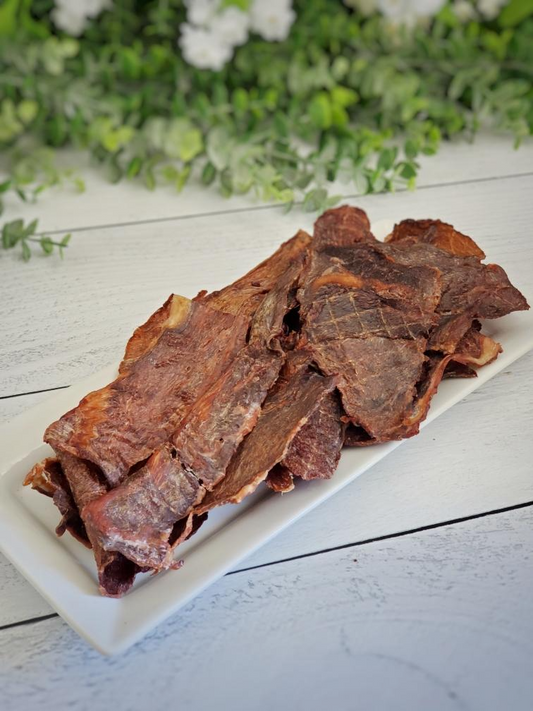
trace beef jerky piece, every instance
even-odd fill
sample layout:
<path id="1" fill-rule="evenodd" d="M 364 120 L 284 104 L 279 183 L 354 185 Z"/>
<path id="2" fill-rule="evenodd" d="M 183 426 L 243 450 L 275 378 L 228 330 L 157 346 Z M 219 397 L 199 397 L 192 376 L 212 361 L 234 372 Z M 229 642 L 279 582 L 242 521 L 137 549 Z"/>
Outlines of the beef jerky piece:
<path id="1" fill-rule="evenodd" d="M 165 330 L 177 328 L 185 319 L 190 305 L 189 301 L 180 296 L 173 294 L 167 300 L 155 313 L 150 316 L 146 323 L 136 329 L 128 342 L 124 357 L 119 368 L 119 373 L 124 373 L 128 371 L 133 363 L 150 351 L 155 345 Z"/>
<path id="2" fill-rule="evenodd" d="M 357 338 L 314 344 L 314 354 L 321 371 L 326 374 L 340 376 L 338 385 L 346 415 L 352 423 L 361 427 L 373 438 L 380 441 L 397 438 L 416 395 L 416 387 L 423 373 L 425 339 L 414 340 L 392 339 L 371 336 L 365 339 Z"/>
<path id="3" fill-rule="evenodd" d="M 278 464 L 269 472 L 265 481 L 268 487 L 277 493 L 287 493 L 294 489 L 294 484 L 293 477 L 289 471 L 283 465 Z"/>
<path id="4" fill-rule="evenodd" d="M 60 464 L 79 512 L 92 547 L 96 563 L 100 591 L 103 595 L 111 597 L 120 597 L 132 587 L 136 574 L 143 570 L 117 552 L 108 552 L 103 549 L 98 540 L 86 526 L 85 521 L 84 508 L 92 502 L 103 496 L 107 491 L 107 487 L 102 481 L 96 467 L 90 463 L 84 461 L 65 453 L 60 453 L 59 458 Z"/>
<path id="5" fill-rule="evenodd" d="M 442 296 L 437 308 L 440 318 L 439 326 L 432 333 L 429 345 L 431 349 L 451 353 L 468 329 L 473 318 L 498 318 L 516 310 L 524 310 L 529 308 L 525 298 L 509 281 L 503 269 L 496 265 L 484 265 L 477 256 L 457 256 L 445 250 L 423 241 L 412 238 L 396 240 L 394 231 L 390 238 L 393 244 L 383 245 L 387 253 L 395 262 L 414 266 L 430 265 L 438 268 L 441 273 L 442 283 Z"/>
<path id="6" fill-rule="evenodd" d="M 374 308 L 378 297 L 383 305 L 408 311 L 413 309 L 418 313 L 434 312 L 441 298 L 441 287 L 440 272 L 436 267 L 425 265 L 414 265 L 397 263 L 390 258 L 386 245 L 374 245 L 360 244 L 350 248 L 327 247 L 320 254 L 312 254 L 302 278 L 302 286 L 298 292 L 297 297 L 302 306 L 304 318 L 312 306 L 333 292 L 356 290 L 366 292 L 359 297 L 369 299 L 368 308 Z"/>
<path id="7" fill-rule="evenodd" d="M 295 256 L 293 261 L 264 298 L 250 322 L 249 343 L 269 348 L 278 352 L 283 352 L 280 342 L 286 332 L 285 318 L 290 309 L 296 306 L 296 288 L 304 263 L 304 253 Z"/>
<path id="8" fill-rule="evenodd" d="M 228 370 L 203 397 L 199 399 L 172 439 L 180 459 L 186 468 L 194 473 L 207 489 L 211 489 L 221 480 L 231 459 L 244 436 L 253 429 L 259 416 L 262 404 L 270 388 L 276 380 L 283 362 L 282 355 L 266 350 L 261 351 L 252 346 L 242 351 Z"/>
<path id="9" fill-rule="evenodd" d="M 173 560 L 169 539 L 176 522 L 188 515 L 193 505 L 199 501 L 203 494 L 203 488 L 194 475 L 184 469 L 180 461 L 167 449 L 162 449 L 151 456 L 145 466 L 130 476 L 122 486 L 110 490 L 106 495 L 94 500 L 81 510 L 91 540 L 96 540 L 101 548 L 109 552 L 118 552 L 138 565 L 156 570 L 179 567 Z"/>
<path id="10" fill-rule="evenodd" d="M 73 409 L 47 429 L 44 439 L 58 452 L 66 452 L 94 463 L 101 469 L 110 485 L 118 485 L 132 466 L 149 457 L 155 449 L 166 442 L 195 401 L 223 372 L 243 345 L 247 328 L 246 322 L 231 315 L 212 310 L 203 305 L 182 299 L 179 324 L 173 320 L 173 327 L 165 329 L 153 348 L 129 365 L 124 373 L 109 385 L 88 395 Z"/>
<path id="11" fill-rule="evenodd" d="M 316 373 L 301 369 L 289 381 L 284 383 L 266 398 L 260 418 L 256 426 L 244 440 L 228 468 L 225 476 L 217 487 L 207 494 L 195 512 L 200 514 L 225 503 L 239 503 L 244 497 L 253 492 L 260 483 L 265 480 L 270 470 L 284 458 L 294 437 L 319 405 L 323 397 L 335 387 L 336 378 L 326 378 Z"/>
<path id="12" fill-rule="evenodd" d="M 62 515 L 62 519 L 56 528 L 56 534 L 61 537 L 66 530 L 80 542 L 87 547 L 91 547 L 83 522 L 80 516 L 67 480 L 63 473 L 59 460 L 54 457 L 49 457 L 34 466 L 25 478 L 24 485 L 29 486 L 43 494 L 52 498 L 54 503 Z"/>
<path id="13" fill-rule="evenodd" d="M 418 433 L 419 424 L 426 416 L 429 409 L 431 399 L 436 392 L 448 364 L 452 361 L 468 366 L 481 367 L 495 360 L 502 350 L 500 344 L 475 329 L 470 329 L 460 342 L 455 353 L 443 356 L 439 354 L 430 354 L 428 358 L 426 375 L 419 385 L 418 397 L 414 403 L 410 415 L 404 420 L 405 436 Z"/>
<path id="14" fill-rule="evenodd" d="M 321 292 L 312 304 L 307 314 L 305 333 L 310 342 L 321 342 L 329 340 L 336 340 L 341 338 L 379 336 L 390 338 L 416 339 L 420 336 L 428 336 L 431 330 L 438 322 L 438 316 L 432 311 L 424 310 L 415 303 L 394 303 L 384 300 L 369 287 L 346 289 L 342 286 L 336 289 L 332 280 L 329 288 Z"/>
<path id="15" fill-rule="evenodd" d="M 410 243 L 423 242 L 434 246 L 451 254 L 462 257 L 471 256 L 484 259 L 486 255 L 471 238 L 459 232 L 450 225 L 439 220 L 417 220 L 407 219 L 395 225 L 392 233 L 387 237 L 386 241 Z"/>
<path id="16" fill-rule="evenodd" d="M 284 469 L 293 477 L 299 477 L 305 480 L 331 478 L 337 467 L 344 439 L 345 423 L 341 420 L 343 413 L 338 394 L 334 391 L 324 397 L 316 411 L 312 414 L 308 421 L 295 436 L 282 463 Z"/>
<path id="17" fill-rule="evenodd" d="M 262 302 L 265 296 L 275 285 L 291 264 L 305 254 L 312 239 L 310 235 L 303 231 L 299 231 L 293 238 L 283 244 L 275 253 L 234 283 L 221 290 L 206 295 L 202 294 L 195 298 L 212 308 L 233 314 L 238 314 L 243 318 L 251 318 Z"/>
<path id="18" fill-rule="evenodd" d="M 325 211 L 315 222 L 313 237 L 313 248 L 319 251 L 327 246 L 350 246 L 360 242 L 377 242 L 370 230 L 370 223 L 365 212 L 358 208 L 345 205 Z"/>
<path id="19" fill-rule="evenodd" d="M 186 535 L 192 522 L 189 512 L 196 503 L 223 478 L 228 464 L 244 436 L 253 429 L 267 393 L 276 380 L 284 359 L 283 354 L 267 348 L 281 332 L 291 290 L 300 270 L 297 259 L 266 297 L 253 318 L 249 344 L 244 347 L 217 381 L 197 400 L 172 437 L 172 444 L 175 449 L 175 460 L 172 466 L 161 466 L 159 458 L 152 457 L 142 471 L 135 474 L 119 487 L 100 499 L 83 513 L 89 517 L 91 530 L 105 549 L 119 551 L 138 564 L 160 569 L 172 566 L 172 550 Z M 147 518 L 142 518 L 142 527 L 134 523 L 142 514 L 138 504 L 142 492 L 149 492 L 150 507 L 146 507 Z M 181 533 L 176 532 L 176 522 L 189 516 Z M 189 474 L 193 478 L 185 489 L 182 482 Z M 190 487 L 196 481 L 193 498 Z M 182 506 L 178 506 L 179 497 L 183 497 Z"/>
<path id="20" fill-rule="evenodd" d="M 439 353 L 430 353 L 426 358 L 424 364 L 424 372 L 417 385 L 417 394 L 409 409 L 404 415 L 402 425 L 396 429 L 395 438 L 411 437 L 418 432 L 420 424 L 427 415 L 432 397 L 436 392 L 448 366 L 453 363 L 458 363 L 467 367 L 481 367 L 493 361 L 501 351 L 501 345 L 472 327 L 461 341 L 453 354 L 443 355 Z M 383 440 L 379 437 L 369 436 L 365 428 L 349 427 L 345 441 L 346 446 L 366 446 Z"/>

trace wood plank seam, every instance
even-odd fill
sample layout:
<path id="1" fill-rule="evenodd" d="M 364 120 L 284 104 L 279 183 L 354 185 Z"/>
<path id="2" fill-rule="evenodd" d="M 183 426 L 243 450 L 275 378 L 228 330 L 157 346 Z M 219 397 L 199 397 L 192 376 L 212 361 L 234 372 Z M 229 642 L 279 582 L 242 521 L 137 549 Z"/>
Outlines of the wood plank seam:
<path id="1" fill-rule="evenodd" d="M 111 223 L 90 225 L 85 227 L 64 228 L 59 230 L 47 230 L 42 233 L 35 233 L 39 236 L 43 234 L 49 235 L 79 232 L 149 224 L 164 223 L 209 217 L 217 217 L 225 215 L 238 214 L 259 211 L 264 211 L 283 208 L 280 203 L 270 204 L 200 213 L 192 213 L 186 215 Z M 533 171 L 500 176 L 491 176 L 483 178 L 474 178 L 455 181 L 453 185 L 464 185 L 514 179 L 533 176 Z M 417 191 L 446 187 L 450 187 L 451 183 L 443 182 L 417 186 Z M 359 193 L 341 194 L 341 200 L 356 199 L 366 196 Z M 396 193 L 409 192 L 409 188 L 401 188 L 395 189 Z M 303 200 L 294 202 L 295 207 L 303 205 Z"/>
<path id="2" fill-rule="evenodd" d="M 533 506 L 533 501 L 523 503 L 459 518 L 422 526 L 417 528 L 342 545 L 328 548 L 254 566 L 236 569 L 227 573 L 224 577 L 290 562 L 333 552 L 362 546 L 381 541 L 414 535 L 421 532 L 459 524 L 470 521 L 491 516 L 495 516 Z M 37 624 L 59 616 L 57 613 L 28 618 L 0 626 L 0 632 L 14 628 L 31 624 Z"/>

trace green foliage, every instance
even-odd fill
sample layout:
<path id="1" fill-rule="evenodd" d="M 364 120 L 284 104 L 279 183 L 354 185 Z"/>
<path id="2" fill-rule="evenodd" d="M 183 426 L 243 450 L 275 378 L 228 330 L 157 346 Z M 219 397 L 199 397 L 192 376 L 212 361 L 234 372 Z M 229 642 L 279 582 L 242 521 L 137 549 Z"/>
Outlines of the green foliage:
<path id="1" fill-rule="evenodd" d="M 38 221 L 34 220 L 27 225 L 20 219 L 16 219 L 3 225 L 1 233 L 1 240 L 2 248 L 7 250 L 19 247 L 22 260 L 27 261 L 31 258 L 32 252 L 31 247 L 31 243 L 36 243 L 40 245 L 43 255 L 48 256 L 52 254 L 56 248 L 62 259 L 64 250 L 68 246 L 71 236 L 70 234 L 65 235 L 60 241 L 54 241 L 47 235 L 36 236 Z"/>
<path id="2" fill-rule="evenodd" d="M 461 23 L 448 3 L 429 26 L 408 31 L 388 26 L 378 14 L 365 18 L 336 0 L 295 1 L 297 18 L 287 42 L 270 43 L 254 38 L 237 50 L 232 62 L 218 73 L 187 66 L 179 54 L 177 40 L 184 13 L 182 0 L 123 0 L 91 24 L 81 38 L 73 39 L 57 32 L 50 20 L 51 0 L 5 0 L 0 9 L 0 142 L 9 170 L 0 188 L 0 201 L 7 192 L 30 201 L 46 188 L 66 181 L 82 191 L 82 179 L 56 167 L 54 149 L 68 145 L 89 152 L 111 181 L 137 180 L 153 191 L 159 185 L 172 185 L 178 193 L 191 180 L 227 196 L 252 192 L 260 199 L 302 205 L 304 210 L 321 211 L 339 199 L 330 195 L 332 183 L 343 185 L 345 194 L 377 192 L 415 186 L 419 156 L 437 153 L 441 140 L 462 134 L 470 139 L 483 125 L 511 133 L 517 143 L 533 130 L 533 5 L 529 0 L 511 1 L 495 21 Z M 28 227 L 9 222 L 3 247 L 19 245 L 25 257 L 34 235 L 21 236 Z M 40 245 L 45 255 L 60 245 L 44 240 Z M 224 4 L 247 8 L 249 0 L 229 0 Z"/>

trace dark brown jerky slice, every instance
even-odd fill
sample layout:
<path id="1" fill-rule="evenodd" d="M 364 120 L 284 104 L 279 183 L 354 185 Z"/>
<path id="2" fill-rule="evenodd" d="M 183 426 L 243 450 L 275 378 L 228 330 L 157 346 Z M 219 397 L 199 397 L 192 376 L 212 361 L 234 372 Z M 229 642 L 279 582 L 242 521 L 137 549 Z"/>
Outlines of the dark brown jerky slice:
<path id="1" fill-rule="evenodd" d="M 131 467 L 151 455 L 154 450 L 166 442 L 196 400 L 223 372 L 243 345 L 248 324 L 241 319 L 208 308 L 198 303 L 187 302 L 181 313 L 181 323 L 165 330 L 151 350 L 130 364 L 125 373 L 108 386 L 85 397 L 80 404 L 47 429 L 45 439 L 57 451 L 66 452 L 92 462 L 100 468 L 111 485 L 115 485 L 123 479 Z"/>
<path id="2" fill-rule="evenodd" d="M 264 300 L 253 319 L 249 344 L 243 348 L 220 378 L 196 401 L 172 438 L 176 461 L 173 467 L 154 466 L 154 458 L 138 473 L 85 512 L 90 518 L 91 530 L 96 531 L 103 546 L 108 550 L 112 545 L 138 564 L 161 569 L 172 564 L 171 550 L 187 535 L 192 522 L 189 512 L 203 495 L 205 489 L 211 490 L 223 477 L 228 464 L 241 440 L 254 426 L 267 393 L 275 381 L 283 362 L 283 355 L 267 348 L 282 332 L 284 317 L 288 307 L 288 295 L 301 269 L 301 259 L 299 267 L 296 261 L 280 279 Z M 130 518 L 116 513 L 118 500 L 122 510 L 132 509 L 134 518 L 143 515 L 135 504 L 142 489 L 150 490 L 151 508 L 143 526 L 132 531 Z M 187 489 L 183 491 L 182 481 L 185 474 L 191 474 L 198 484 L 196 497 L 192 500 Z M 185 516 L 189 516 L 181 533 L 175 533 L 176 522 Z M 184 495 L 184 500 L 178 516 L 174 515 L 178 497 Z M 169 507 L 168 496 L 176 496 L 173 504 Z"/>
<path id="3" fill-rule="evenodd" d="M 393 244 L 384 245 L 387 254 L 394 260 L 405 265 L 417 266 L 430 265 L 439 269 L 442 281 L 442 295 L 436 310 L 440 317 L 439 325 L 431 335 L 429 347 L 435 350 L 451 353 L 470 326 L 471 321 L 476 318 L 499 318 L 513 311 L 529 309 L 524 296 L 512 285 L 503 269 L 496 265 L 485 265 L 475 256 L 457 256 L 423 241 L 401 240 L 396 243 L 393 239 Z"/>
<path id="4" fill-rule="evenodd" d="M 370 230 L 370 224 L 366 213 L 361 209 L 345 205 L 325 211 L 315 222 L 313 237 L 313 248 L 319 251 L 327 246 L 350 246 L 362 242 L 372 242 L 376 241 Z"/>
<path id="5" fill-rule="evenodd" d="M 228 464 L 244 436 L 253 429 L 261 411 L 261 406 L 270 388 L 275 382 L 283 362 L 281 355 L 267 350 L 261 351 L 250 346 L 242 351 L 228 370 L 206 394 L 195 405 L 172 440 L 180 459 L 186 468 L 194 473 L 207 489 L 211 489 L 223 478 Z"/>
<path id="6" fill-rule="evenodd" d="M 485 259 L 485 254 L 471 238 L 458 231 L 452 226 L 439 220 L 417 220 L 407 219 L 394 226 L 394 231 L 387 237 L 386 242 L 399 242 L 410 243 L 423 242 L 460 257 L 472 256 L 481 259 Z"/>
<path id="7" fill-rule="evenodd" d="M 119 597 L 129 590 L 140 568 L 117 552 L 107 552 L 101 546 L 98 540 L 85 525 L 88 538 L 92 546 L 97 568 L 100 592 L 104 595 L 111 597 Z M 81 518 L 85 524 L 84 507 L 103 496 L 107 492 L 107 487 L 101 480 L 96 467 L 90 463 L 81 460 L 68 454 L 60 453 L 59 458 L 63 472 L 68 483 Z"/>
<path id="8" fill-rule="evenodd" d="M 322 372 L 339 376 L 339 388 L 346 414 L 354 424 L 361 426 L 373 437 L 381 440 L 396 438 L 416 394 L 416 386 L 423 373 L 425 341 L 370 337 L 332 341 L 314 345 L 315 358 Z"/>
<path id="9" fill-rule="evenodd" d="M 412 436 L 418 432 L 420 424 L 427 415 L 431 400 L 446 372 L 448 366 L 458 364 L 468 368 L 472 367 L 481 367 L 493 361 L 501 351 L 501 346 L 489 337 L 481 333 L 475 328 L 471 328 L 459 343 L 455 353 L 446 355 L 438 353 L 431 353 L 426 357 L 423 375 L 417 385 L 417 394 L 408 412 L 405 413 L 402 426 L 396 430 L 395 438 Z M 372 438 L 364 428 L 350 426 L 347 431 L 345 442 L 346 446 L 366 446 L 383 440 L 378 436 Z"/>
<path id="10" fill-rule="evenodd" d="M 246 496 L 254 491 L 259 484 L 264 481 L 271 469 L 284 458 L 294 437 L 319 405 L 323 397 L 335 387 L 335 378 L 329 378 L 301 369 L 289 381 L 284 383 L 268 396 L 256 426 L 244 440 L 227 470 L 224 478 L 214 490 L 207 493 L 203 501 L 196 509 L 196 513 L 202 513 L 225 503 L 238 503 Z"/>
<path id="11" fill-rule="evenodd" d="M 282 463 L 287 472 L 293 477 L 299 477 L 305 480 L 318 479 L 328 479 L 333 476 L 339 460 L 344 438 L 345 425 L 341 419 L 343 413 L 338 394 L 334 391 L 324 397 L 316 411 L 312 414 L 308 421 L 300 430 L 294 438 Z"/>
<path id="12" fill-rule="evenodd" d="M 176 522 L 186 516 L 203 494 L 203 489 L 194 475 L 184 469 L 179 460 L 173 456 L 169 450 L 164 449 L 151 456 L 146 465 L 129 477 L 125 483 L 90 503 L 81 511 L 91 540 L 96 540 L 104 550 L 121 553 L 139 566 L 157 569 L 176 567 L 168 541 Z"/>

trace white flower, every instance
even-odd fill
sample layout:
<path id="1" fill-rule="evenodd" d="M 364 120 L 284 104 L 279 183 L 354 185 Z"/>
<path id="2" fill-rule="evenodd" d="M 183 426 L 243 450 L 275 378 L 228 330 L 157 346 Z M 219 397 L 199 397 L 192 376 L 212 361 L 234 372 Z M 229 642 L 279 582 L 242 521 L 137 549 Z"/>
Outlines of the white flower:
<path id="1" fill-rule="evenodd" d="M 263 38 L 269 41 L 281 41 L 286 39 L 296 16 L 292 8 L 292 4 L 290 0 L 253 0 L 251 7 L 251 28 Z"/>
<path id="2" fill-rule="evenodd" d="M 52 13 L 52 18 L 55 25 L 71 35 L 78 36 L 82 34 L 86 27 L 90 18 L 94 18 L 111 5 L 110 0 L 56 0 L 54 9 Z"/>
<path id="3" fill-rule="evenodd" d="M 211 31 L 222 41 L 233 47 L 244 44 L 248 38 L 249 18 L 247 14 L 235 7 L 229 7 L 220 12 L 215 15 L 210 24 Z"/>
<path id="4" fill-rule="evenodd" d="M 492 19 L 496 17 L 499 13 L 502 7 L 506 4 L 507 0 L 479 0 L 477 4 L 477 8 L 480 13 L 487 19 Z"/>
<path id="5" fill-rule="evenodd" d="M 73 36 L 78 36 L 82 34 L 88 23 L 87 15 L 78 13 L 76 9 L 63 6 L 58 6 L 52 12 L 51 16 L 55 25 L 62 30 Z"/>
<path id="6" fill-rule="evenodd" d="M 188 22 L 194 25 L 199 25 L 203 26 L 208 24 L 213 17 L 219 4 L 218 0 L 185 0 L 185 4 L 187 8 L 187 18 Z"/>
<path id="7" fill-rule="evenodd" d="M 469 0 L 456 0 L 453 6 L 453 9 L 456 16 L 461 22 L 466 22 L 476 16 L 475 10 L 473 6 Z"/>
<path id="8" fill-rule="evenodd" d="M 201 69 L 209 69 L 217 71 L 221 70 L 225 64 L 232 57 L 232 48 L 226 43 L 221 41 L 219 37 L 209 30 L 192 26 L 184 23 L 181 27 L 182 34 L 179 41 L 185 60 L 189 63 Z"/>
<path id="9" fill-rule="evenodd" d="M 427 18 L 432 16 L 438 12 L 444 3 L 444 0 L 377 0 L 377 4 L 378 8 L 387 19 L 397 24 L 414 25 L 418 20 Z"/>

